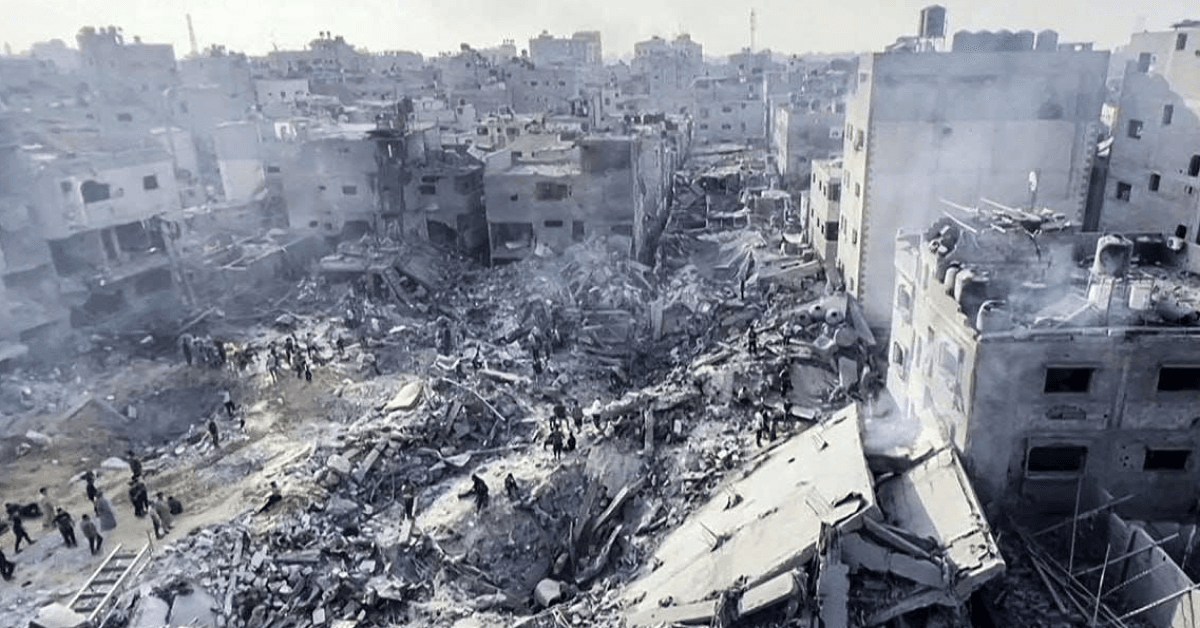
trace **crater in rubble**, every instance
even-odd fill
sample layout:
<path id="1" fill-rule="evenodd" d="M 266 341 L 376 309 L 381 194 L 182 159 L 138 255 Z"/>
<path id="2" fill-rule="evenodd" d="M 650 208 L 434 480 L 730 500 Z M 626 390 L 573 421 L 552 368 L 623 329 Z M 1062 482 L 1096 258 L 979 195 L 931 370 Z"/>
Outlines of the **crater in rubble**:
<path id="1" fill-rule="evenodd" d="M 131 441 L 152 444 L 165 443 L 186 434 L 191 426 L 205 420 L 220 407 L 220 387 L 214 384 L 197 385 L 168 388 L 151 392 L 130 400 L 130 404 L 136 409 L 136 419 L 118 414 L 113 428 L 123 432 Z M 120 408 L 127 413 L 127 408 Z"/>
<path id="2" fill-rule="evenodd" d="M 472 486 L 469 475 L 460 479 L 423 513 L 418 515 L 418 525 L 433 536 L 447 553 L 454 556 L 464 556 L 466 562 L 487 574 L 494 584 L 518 595 L 529 595 L 540 580 L 551 575 L 555 560 L 565 553 L 571 517 L 579 513 L 584 506 L 587 481 L 583 465 L 563 465 L 546 476 L 546 470 L 524 465 L 520 467 L 497 467 L 476 471 L 489 487 L 490 504 L 484 510 L 477 510 L 474 499 L 459 497 Z M 523 503 L 514 502 L 506 493 L 504 479 L 509 472 L 513 474 L 524 497 Z M 478 593 L 493 593 L 485 587 L 475 587 Z"/>

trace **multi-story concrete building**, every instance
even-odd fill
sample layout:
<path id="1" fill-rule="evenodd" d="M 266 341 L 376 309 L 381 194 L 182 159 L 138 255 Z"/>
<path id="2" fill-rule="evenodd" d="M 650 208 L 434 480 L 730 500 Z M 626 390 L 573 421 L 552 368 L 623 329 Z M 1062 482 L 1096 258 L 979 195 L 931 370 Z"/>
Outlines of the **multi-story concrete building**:
<path id="1" fill-rule="evenodd" d="M 755 78 L 737 77 L 718 78 L 702 77 L 693 82 L 692 110 L 696 124 L 695 138 L 701 143 L 743 143 L 760 144 L 765 143 L 767 132 L 766 108 L 762 77 Z"/>
<path id="2" fill-rule="evenodd" d="M 602 64 L 602 56 L 601 37 L 599 31 L 583 31 L 574 33 L 570 38 L 557 38 L 544 31 L 538 37 L 529 39 L 529 57 L 536 66 L 581 66 Z"/>
<path id="3" fill-rule="evenodd" d="M 771 132 L 770 143 L 776 169 L 786 180 L 803 180 L 809 176 L 813 161 L 820 159 L 829 159 L 840 155 L 843 147 L 843 131 L 845 119 L 843 103 L 831 103 L 826 107 L 814 109 L 808 102 L 801 106 L 786 102 L 776 106 L 771 117 Z"/>
<path id="4" fill-rule="evenodd" d="M 36 174 L 33 164 L 19 147 L 14 127 L 5 119 L 0 118 L 0 363 L 26 355 L 32 342 L 56 336 L 68 319 L 68 312 L 61 303 L 49 246 L 41 231 L 40 218 L 30 184 Z"/>
<path id="5" fill-rule="evenodd" d="M 126 42 L 120 30 L 114 27 L 97 29 L 86 27 L 81 29 L 77 37 L 81 58 L 82 75 L 88 80 L 92 89 L 113 97 L 125 97 L 130 93 L 151 97 L 161 94 L 170 87 L 180 83 L 173 47 L 168 44 L 146 44 L 136 38 L 132 43 Z"/>
<path id="6" fill-rule="evenodd" d="M 1023 50 L 972 52 L 868 54 L 860 58 L 854 90 L 848 101 L 844 139 L 841 219 L 845 226 L 838 244 L 838 264 L 849 292 L 862 302 L 870 324 L 885 330 L 892 311 L 894 243 L 897 230 L 921 228 L 942 212 L 942 199 L 974 206 L 982 197 L 1011 206 L 1050 206 L 1082 222 L 1104 98 L 1108 53 L 1087 51 L 1037 51 L 1031 45 Z"/>
<path id="7" fill-rule="evenodd" d="M 631 71 L 633 75 L 643 77 L 646 81 L 649 93 L 653 95 L 689 89 L 694 79 L 702 75 L 704 70 L 703 49 L 701 44 L 692 40 L 686 32 L 669 41 L 657 36 L 645 41 L 635 43 Z"/>
<path id="8" fill-rule="evenodd" d="M 1113 130 L 1113 144 L 1099 227 L 1108 230 L 1178 231 L 1194 237 L 1200 235 L 1200 25 L 1195 22 L 1166 31 L 1135 33 L 1124 52 L 1133 59 L 1126 65 L 1117 116 Z"/>
<path id="9" fill-rule="evenodd" d="M 376 147 L 366 134 L 376 128 L 374 123 L 332 125 L 309 128 L 304 135 L 282 145 L 279 167 L 290 226 L 295 229 L 310 230 L 329 236 L 340 235 L 347 223 L 361 223 L 367 229 L 373 229 L 377 223 L 378 201 L 374 187 L 377 176 Z"/>
<path id="10" fill-rule="evenodd" d="M 807 240 L 827 267 L 836 263 L 840 213 L 840 202 L 842 190 L 842 172 L 840 160 L 813 160 L 812 165 L 811 182 L 807 195 L 807 205 L 804 226 Z"/>
<path id="11" fill-rule="evenodd" d="M 574 243 L 596 236 L 628 236 L 630 255 L 641 256 L 649 238 L 650 227 L 666 215 L 670 176 L 678 164 L 679 154 L 658 132 L 627 136 L 602 136 L 582 138 L 576 142 L 555 141 L 551 135 L 539 150 L 527 150 L 534 145 L 529 138 L 489 157 L 484 177 L 485 200 L 492 262 L 522 260 L 540 248 L 557 253 Z"/>
<path id="12" fill-rule="evenodd" d="M 172 158 L 166 151 L 157 148 L 81 157 L 34 156 L 40 168 L 32 184 L 42 237 L 48 242 L 64 302 L 70 306 L 73 325 L 92 324 L 117 316 L 169 310 L 178 305 L 180 279 L 172 268 L 172 221 L 177 220 L 180 201 Z"/>
<path id="13" fill-rule="evenodd" d="M 1179 269 L 1196 267 L 1195 251 L 1160 235 L 1123 237 L 1081 232 L 1042 212 L 984 211 L 944 218 L 922 233 L 903 233 L 897 240 L 895 263 L 897 283 L 887 386 L 904 410 L 934 419 L 962 453 L 984 500 L 1013 494 L 1051 508 L 1071 509 L 1081 477 L 1086 476 L 1116 495 L 1134 495 L 1130 507 L 1164 516 L 1194 507 L 1200 480 L 1195 407 L 1200 398 L 1200 296 L 1195 279 L 1181 276 Z"/>

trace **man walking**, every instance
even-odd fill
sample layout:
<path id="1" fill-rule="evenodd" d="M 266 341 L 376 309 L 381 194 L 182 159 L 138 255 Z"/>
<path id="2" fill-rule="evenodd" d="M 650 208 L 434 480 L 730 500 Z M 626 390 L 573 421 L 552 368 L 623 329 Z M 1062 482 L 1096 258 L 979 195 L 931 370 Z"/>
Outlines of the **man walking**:
<path id="1" fill-rule="evenodd" d="M 97 494 L 99 493 L 99 489 L 95 485 L 95 474 L 90 470 L 85 473 L 86 489 L 87 499 L 94 502 Z"/>
<path id="2" fill-rule="evenodd" d="M 67 547 L 77 547 L 77 542 L 74 530 L 74 522 L 69 513 L 60 508 L 58 508 L 54 521 L 63 538 L 64 542 Z"/>
<path id="3" fill-rule="evenodd" d="M 88 515 L 84 514 L 81 518 L 80 529 L 88 541 L 91 554 L 95 555 L 99 550 L 102 544 L 103 540 L 95 525 Z"/>
<path id="4" fill-rule="evenodd" d="M 236 407 L 232 400 L 230 392 L 226 389 L 221 391 L 222 401 L 224 407 L 227 413 L 228 417 L 233 418 Z"/>
<path id="5" fill-rule="evenodd" d="M 21 541 L 24 540 L 30 545 L 34 543 L 27 533 L 19 514 L 14 514 L 11 519 L 11 525 L 12 531 L 15 541 L 14 553 L 19 553 Z"/>

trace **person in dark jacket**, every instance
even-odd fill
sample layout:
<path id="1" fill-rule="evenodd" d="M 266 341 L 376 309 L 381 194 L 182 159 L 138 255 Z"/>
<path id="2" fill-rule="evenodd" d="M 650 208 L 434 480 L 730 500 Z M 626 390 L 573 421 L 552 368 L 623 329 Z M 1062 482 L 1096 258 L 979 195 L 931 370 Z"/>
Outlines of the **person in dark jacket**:
<path id="1" fill-rule="evenodd" d="M 21 541 L 24 540 L 31 545 L 35 541 L 31 539 L 24 528 L 22 521 L 19 515 L 11 517 L 11 527 L 15 542 L 14 553 L 19 553 Z"/>
<path id="2" fill-rule="evenodd" d="M 54 522 L 57 526 L 67 547 L 77 547 L 77 542 L 74 530 L 74 522 L 69 513 L 59 508 L 54 518 Z"/>
<path id="3" fill-rule="evenodd" d="M 94 501 L 98 492 L 98 490 L 95 484 L 95 474 L 89 470 L 85 475 L 87 497 L 89 501 Z"/>
<path id="4" fill-rule="evenodd" d="M 103 542 L 103 538 L 99 533 L 94 523 L 86 513 L 81 518 L 80 528 L 86 539 L 88 540 L 90 552 L 94 555 L 98 552 Z"/>
<path id="5" fill-rule="evenodd" d="M 169 509 L 170 514 L 174 516 L 183 513 L 183 508 L 181 503 L 174 495 L 167 497 L 167 502 Z"/>

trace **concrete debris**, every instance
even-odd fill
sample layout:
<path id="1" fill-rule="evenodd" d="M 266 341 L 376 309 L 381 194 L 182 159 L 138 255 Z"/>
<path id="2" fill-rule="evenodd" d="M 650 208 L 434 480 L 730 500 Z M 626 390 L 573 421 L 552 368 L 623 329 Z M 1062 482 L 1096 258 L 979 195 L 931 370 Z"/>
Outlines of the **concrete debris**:
<path id="1" fill-rule="evenodd" d="M 539 606 L 544 608 L 553 605 L 563 598 L 563 584 L 553 579 L 544 579 L 538 583 L 534 590 L 534 597 L 536 602 Z"/>
<path id="2" fill-rule="evenodd" d="M 88 618 L 73 611 L 65 605 L 54 603 L 40 608 L 37 615 L 30 624 L 30 628 L 83 628 L 89 625 Z"/>

